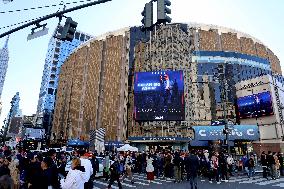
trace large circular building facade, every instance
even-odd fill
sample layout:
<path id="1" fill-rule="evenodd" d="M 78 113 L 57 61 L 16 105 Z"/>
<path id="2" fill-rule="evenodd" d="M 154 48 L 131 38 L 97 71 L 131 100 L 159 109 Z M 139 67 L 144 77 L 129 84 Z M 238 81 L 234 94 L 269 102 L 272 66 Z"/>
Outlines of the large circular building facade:
<path id="1" fill-rule="evenodd" d="M 194 24 L 171 24 L 155 27 L 153 31 L 145 33 L 137 27 L 132 27 L 108 33 L 88 42 L 77 49 L 64 64 L 61 69 L 53 126 L 53 133 L 63 136 L 68 139 L 80 137 L 85 140 L 89 140 L 90 133 L 100 128 L 106 128 L 106 141 L 121 141 L 128 140 L 132 142 L 150 143 L 149 147 L 163 144 L 187 148 L 188 142 L 193 136 L 192 126 L 209 126 L 224 119 L 224 115 L 237 125 L 238 121 L 236 114 L 236 93 L 235 84 L 241 81 L 272 73 L 277 74 L 281 81 L 281 70 L 279 60 L 270 49 L 258 40 L 246 34 L 227 28 L 212 25 Z M 136 86 L 137 82 L 137 73 L 144 72 L 155 74 L 163 74 L 167 76 L 170 71 L 182 71 L 182 89 L 181 102 L 178 103 L 181 108 L 177 109 L 172 104 L 170 109 L 165 106 L 163 112 L 167 113 L 175 111 L 182 111 L 182 115 L 177 119 L 171 118 L 165 119 L 161 116 L 156 116 L 158 120 L 148 119 L 146 115 L 143 119 L 136 119 L 138 111 L 156 112 L 157 105 L 152 98 L 148 102 L 138 102 Z M 141 85 L 147 90 L 155 90 L 151 85 L 161 86 L 150 82 Z M 223 85 L 222 81 L 226 81 L 227 94 L 224 98 Z M 163 101 L 168 104 L 176 98 L 172 97 Z M 171 95 L 175 92 L 171 87 L 167 95 Z M 136 107 L 141 103 L 143 108 Z M 221 67 L 224 73 L 219 73 Z"/>

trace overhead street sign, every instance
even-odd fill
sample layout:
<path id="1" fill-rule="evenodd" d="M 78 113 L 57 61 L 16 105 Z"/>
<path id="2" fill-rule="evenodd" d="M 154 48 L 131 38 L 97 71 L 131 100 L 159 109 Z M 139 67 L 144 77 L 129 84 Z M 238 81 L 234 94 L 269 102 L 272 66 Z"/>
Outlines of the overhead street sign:
<path id="1" fill-rule="evenodd" d="M 44 27 L 44 28 L 40 30 L 35 32 L 28 35 L 27 40 L 31 40 L 42 36 L 48 34 L 48 28 Z"/>

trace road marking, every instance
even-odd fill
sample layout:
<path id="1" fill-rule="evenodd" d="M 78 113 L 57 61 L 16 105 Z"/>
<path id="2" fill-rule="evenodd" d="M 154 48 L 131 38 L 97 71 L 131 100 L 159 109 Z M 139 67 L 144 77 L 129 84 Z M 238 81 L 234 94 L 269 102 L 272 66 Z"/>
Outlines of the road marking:
<path id="1" fill-rule="evenodd" d="M 272 186 L 284 187 L 284 183 L 278 183 L 280 184 L 278 184 Z"/>
<path id="2" fill-rule="evenodd" d="M 228 182 L 236 182 L 245 181 L 249 179 L 249 178 L 245 176 L 246 177 L 234 177 L 236 178 L 232 177 L 228 180 L 230 181 Z M 260 176 L 255 176 L 254 179 L 259 179 L 263 177 Z"/>
<path id="3" fill-rule="evenodd" d="M 95 180 L 94 182 L 98 184 L 105 185 L 103 186 L 108 186 L 108 183 L 100 182 L 102 181 Z M 119 189 L 119 187 L 112 185 L 111 188 L 115 189 Z"/>
<path id="4" fill-rule="evenodd" d="M 264 178 L 258 178 L 260 179 L 249 180 L 241 182 L 238 183 L 252 183 L 266 180 L 268 179 Z"/>
<path id="5" fill-rule="evenodd" d="M 148 185 L 150 184 L 146 183 L 135 181 L 135 179 L 133 179 L 135 185 L 136 184 L 140 184 L 146 186 L 150 186 Z M 128 179 L 124 179 L 126 180 L 132 182 Z"/>
<path id="6" fill-rule="evenodd" d="M 284 178 L 282 178 L 275 180 L 271 180 L 263 182 L 256 183 L 256 184 L 261 185 L 273 184 L 276 183 L 284 181 Z"/>
<path id="7" fill-rule="evenodd" d="M 162 183 L 154 181 L 151 180 L 151 183 L 158 184 L 162 184 Z M 146 180 L 139 178 L 135 178 L 135 180 L 139 180 L 144 181 Z M 148 180 L 147 181 L 148 183 Z"/>

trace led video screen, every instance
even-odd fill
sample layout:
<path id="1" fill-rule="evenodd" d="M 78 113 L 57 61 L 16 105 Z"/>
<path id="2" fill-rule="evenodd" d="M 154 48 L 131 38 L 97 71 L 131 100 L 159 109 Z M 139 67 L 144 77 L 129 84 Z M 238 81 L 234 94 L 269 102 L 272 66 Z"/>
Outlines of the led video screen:
<path id="1" fill-rule="evenodd" d="M 255 94 L 243 97 L 238 98 L 237 101 L 239 118 L 242 119 L 255 117 L 259 117 L 271 115 L 275 114 L 273 112 L 272 100 L 270 92 L 263 92 L 261 93 Z"/>
<path id="2" fill-rule="evenodd" d="M 135 102 L 134 116 L 135 120 L 139 121 L 143 121 L 164 120 L 173 121 L 184 120 L 184 90 L 183 71 L 156 71 L 154 72 L 139 72 L 135 73 L 134 88 L 134 104 Z"/>

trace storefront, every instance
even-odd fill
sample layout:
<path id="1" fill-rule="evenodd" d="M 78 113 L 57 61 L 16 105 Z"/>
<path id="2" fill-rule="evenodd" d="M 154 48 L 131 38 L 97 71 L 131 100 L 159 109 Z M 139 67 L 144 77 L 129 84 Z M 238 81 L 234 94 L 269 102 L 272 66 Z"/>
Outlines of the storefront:
<path id="1" fill-rule="evenodd" d="M 188 145 L 190 140 L 192 140 L 191 138 L 173 137 L 129 137 L 128 140 L 131 144 L 139 149 L 139 151 L 146 151 L 165 150 L 184 150 L 184 151 L 188 150 Z"/>

